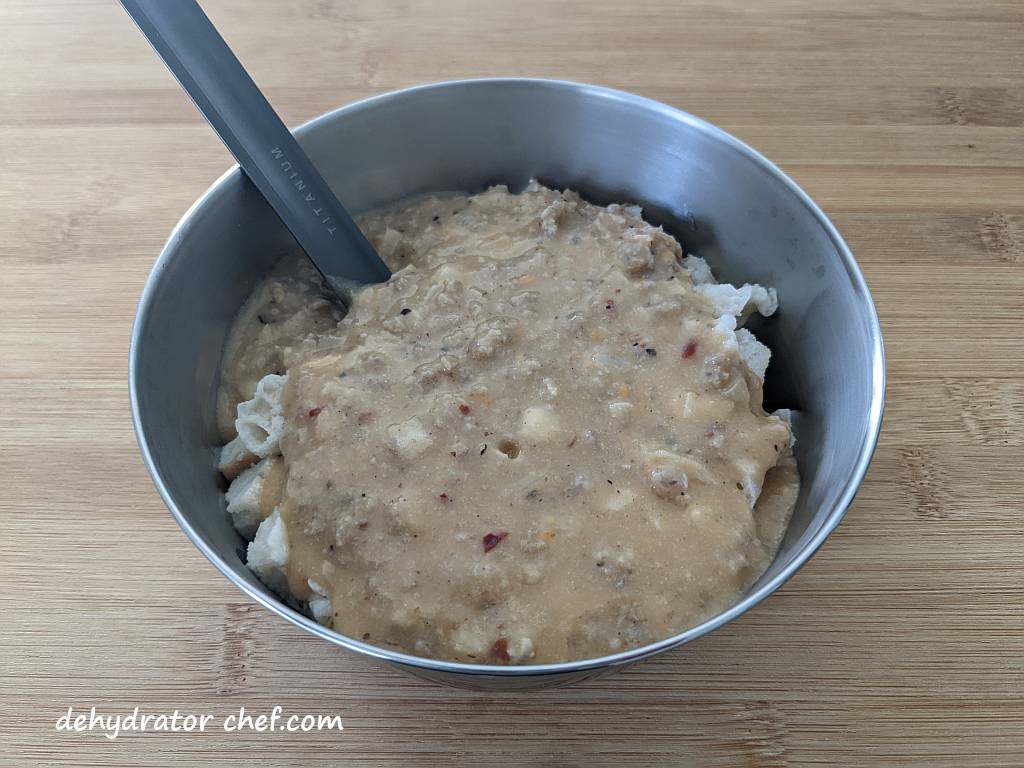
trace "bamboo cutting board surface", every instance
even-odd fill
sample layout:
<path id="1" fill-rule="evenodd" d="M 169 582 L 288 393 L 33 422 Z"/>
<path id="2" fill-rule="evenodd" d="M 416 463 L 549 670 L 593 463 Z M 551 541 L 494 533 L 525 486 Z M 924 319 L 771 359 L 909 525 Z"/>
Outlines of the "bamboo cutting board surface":
<path id="1" fill-rule="evenodd" d="M 750 142 L 792 175 L 829 213 L 855 252 L 876 298 L 888 348 L 887 418 L 873 466 L 847 518 L 809 565 L 761 607 L 707 638 L 615 676 L 563 690 L 511 696 L 452 691 L 408 678 L 319 642 L 253 605 L 206 562 L 165 511 L 138 456 L 129 417 L 125 364 L 131 320 L 144 280 L 172 225 L 231 160 L 116 3 L 6 0 L 0 6 L 0 579 L 0 765 L 505 765 L 585 766 L 1024 765 L 1024 375 L 1024 6 L 1020 2 L 730 1 L 716 3 L 519 0 L 204 2 L 204 6 L 290 125 L 357 98 L 420 82 L 481 75 L 546 75 L 620 87 L 687 109 Z M 340 714 L 345 732 L 156 734 L 57 733 L 54 723 L 70 707 L 121 712 L 266 713 L 276 704 L 289 713 Z"/>

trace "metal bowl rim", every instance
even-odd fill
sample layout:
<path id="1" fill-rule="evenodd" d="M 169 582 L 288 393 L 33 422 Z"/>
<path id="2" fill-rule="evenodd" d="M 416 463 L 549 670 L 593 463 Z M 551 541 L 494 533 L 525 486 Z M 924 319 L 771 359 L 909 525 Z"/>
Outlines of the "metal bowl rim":
<path id="1" fill-rule="evenodd" d="M 183 531 L 214 566 L 249 597 L 293 624 L 335 645 L 384 661 L 435 671 L 467 675 L 512 677 L 558 675 L 629 664 L 695 640 L 748 611 L 780 587 L 801 568 L 842 520 L 866 473 L 878 441 L 884 409 L 885 357 L 879 320 L 867 284 L 847 244 L 827 216 L 795 182 L 759 152 L 723 130 L 691 114 L 648 98 L 620 90 L 570 81 L 539 78 L 497 77 L 453 80 L 414 86 L 369 97 L 316 116 L 293 131 L 299 137 L 323 124 L 424 91 L 478 86 L 523 86 L 613 100 L 684 123 L 727 146 L 754 163 L 795 195 L 824 229 L 836 249 L 869 323 L 872 358 L 872 389 L 868 420 L 868 431 L 839 498 L 816 533 L 792 557 L 791 561 L 774 577 L 728 609 L 690 629 L 648 645 L 605 656 L 558 663 L 512 666 L 473 664 L 423 658 L 364 643 L 329 629 L 251 586 L 198 535 L 168 489 L 150 451 L 141 416 L 138 390 L 140 339 L 161 277 L 192 219 L 220 190 L 242 173 L 236 165 L 225 172 L 188 208 L 171 232 L 145 284 L 133 324 L 129 353 L 129 385 L 132 417 L 136 437 L 147 468 L 160 495 Z"/>

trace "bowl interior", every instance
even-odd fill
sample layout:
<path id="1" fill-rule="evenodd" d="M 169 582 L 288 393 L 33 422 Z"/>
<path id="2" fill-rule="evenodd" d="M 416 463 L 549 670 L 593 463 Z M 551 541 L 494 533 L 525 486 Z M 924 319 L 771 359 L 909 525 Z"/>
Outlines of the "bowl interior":
<path id="1" fill-rule="evenodd" d="M 790 527 L 776 561 L 733 610 L 682 638 L 698 635 L 756 602 L 798 566 L 837 522 L 857 487 L 876 438 L 880 415 L 883 366 L 877 324 L 868 292 L 837 234 L 801 192 L 770 165 L 719 130 L 675 110 L 630 95 L 586 86 L 543 81 L 493 80 L 426 86 L 368 100 L 317 119 L 299 131 L 300 141 L 343 202 L 357 213 L 423 192 L 452 190 L 475 192 L 499 182 L 518 189 L 534 176 L 551 185 L 574 188 L 592 202 L 635 201 L 644 206 L 646 216 L 675 235 L 687 250 L 707 258 L 720 280 L 759 283 L 778 289 L 781 311 L 755 330 L 774 352 L 767 377 L 766 406 L 798 409 L 796 449 L 803 485 Z M 189 533 L 217 566 L 252 594 L 274 600 L 243 565 L 244 543 L 233 529 L 224 508 L 223 485 L 215 469 L 215 396 L 220 358 L 231 321 L 256 283 L 296 243 L 268 206 L 238 171 L 228 173 L 182 220 L 160 258 L 143 297 L 133 341 L 132 387 L 139 437 L 165 499 Z"/>

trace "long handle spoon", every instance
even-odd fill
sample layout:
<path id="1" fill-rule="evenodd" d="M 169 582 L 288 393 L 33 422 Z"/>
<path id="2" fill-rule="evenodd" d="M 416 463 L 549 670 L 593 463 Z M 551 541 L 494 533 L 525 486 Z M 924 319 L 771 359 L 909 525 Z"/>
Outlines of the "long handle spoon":
<path id="1" fill-rule="evenodd" d="M 195 0 L 121 0 L 121 4 L 240 164 L 241 168 L 264 196 L 345 306 L 350 305 L 353 285 L 387 281 L 391 271 L 370 244 Z"/>

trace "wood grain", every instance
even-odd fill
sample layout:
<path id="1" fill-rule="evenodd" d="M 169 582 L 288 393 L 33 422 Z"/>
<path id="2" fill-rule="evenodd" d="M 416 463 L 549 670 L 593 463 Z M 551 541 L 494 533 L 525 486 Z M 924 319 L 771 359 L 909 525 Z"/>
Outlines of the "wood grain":
<path id="1" fill-rule="evenodd" d="M 115 3 L 6 0 L 0 6 L 0 463 L 0 764 L 97 766 L 262 764 L 639 766 L 1024 765 L 1024 526 L 1020 468 L 1024 462 L 1024 7 L 1019 2 L 732 0 L 718 3 L 519 0 L 204 2 L 210 14 L 290 125 L 365 95 L 419 82 L 474 75 L 543 75 L 609 84 L 666 101 L 714 121 L 777 160 L 830 212 L 856 252 L 876 298 L 887 342 L 890 382 L 885 430 L 864 487 L 846 520 L 810 564 L 766 604 L 710 637 L 615 676 L 565 690 L 513 697 L 452 691 L 416 681 L 331 648 L 256 608 L 213 569 L 179 531 L 152 488 L 134 444 L 127 403 L 126 354 L 134 306 L 155 255 L 175 221 L 230 159 Z M 266 712 L 276 703 L 293 713 L 338 713 L 345 733 L 203 735 L 55 733 L 54 722 L 69 706 L 125 711 Z"/>

